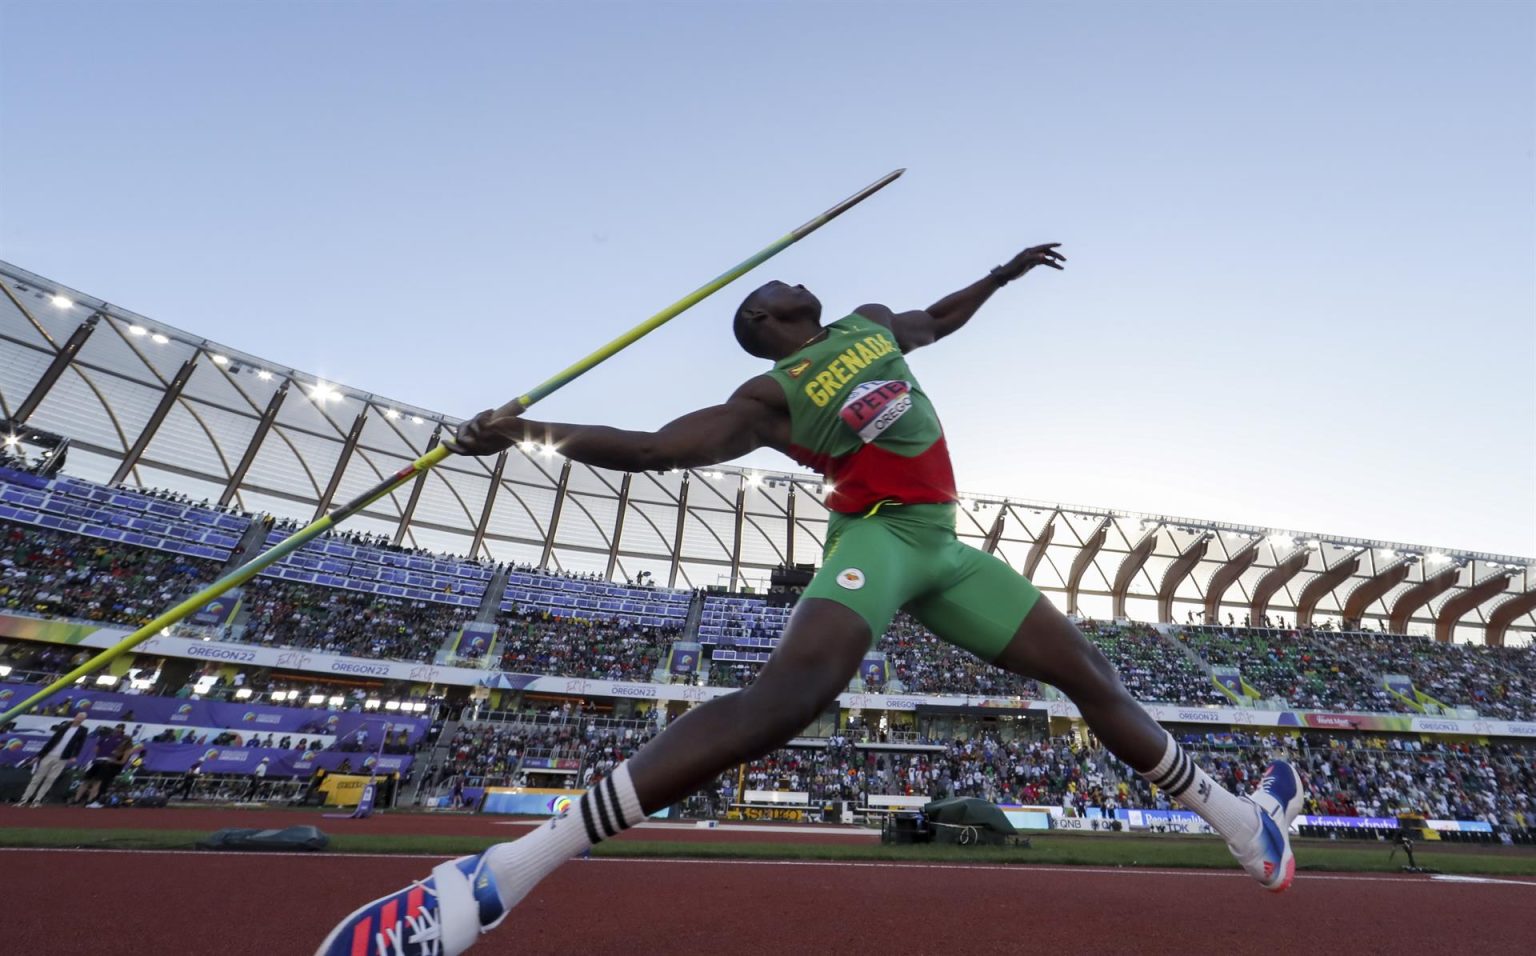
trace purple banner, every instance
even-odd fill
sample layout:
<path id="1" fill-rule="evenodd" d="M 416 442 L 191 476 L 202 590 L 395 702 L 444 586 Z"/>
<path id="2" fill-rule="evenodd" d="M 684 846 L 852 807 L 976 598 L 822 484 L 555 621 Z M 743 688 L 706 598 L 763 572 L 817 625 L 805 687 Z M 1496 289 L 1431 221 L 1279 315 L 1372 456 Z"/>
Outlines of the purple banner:
<path id="1" fill-rule="evenodd" d="M 412 756 L 343 753 L 334 751 L 306 751 L 265 748 L 214 747 L 196 744 L 150 743 L 145 745 L 143 769 L 151 772 L 182 773 L 200 761 L 202 773 L 252 774 L 264 758 L 267 762 L 267 777 L 308 776 L 318 766 L 332 773 L 406 772 L 412 764 Z"/>
<path id="2" fill-rule="evenodd" d="M 232 619 L 240 603 L 243 593 L 242 589 L 236 588 L 216 598 L 194 613 L 191 618 L 193 623 L 204 626 L 222 627 Z"/>
<path id="3" fill-rule="evenodd" d="M 428 718 L 402 716 L 388 712 L 341 712 L 303 709 L 259 704 L 145 696 L 72 688 L 47 697 L 32 714 L 53 715 L 61 704 L 65 709 L 60 718 L 84 708 L 92 720 L 228 729 L 244 735 L 256 733 L 335 735 L 339 746 L 355 746 L 359 749 L 375 749 L 381 744 L 380 734 L 388 734 L 388 745 L 398 745 L 401 731 L 406 731 L 405 745 L 413 746 L 423 738 L 429 726 Z M 0 711 L 33 694 L 43 686 L 0 682 Z M 360 741 L 357 736 L 360 730 L 365 735 Z"/>
<path id="4" fill-rule="evenodd" d="M 700 644 L 692 642 L 676 642 L 671 646 L 669 658 L 668 672 L 673 675 L 685 677 L 693 675 L 697 671 L 703 649 Z"/>
<path id="5" fill-rule="evenodd" d="M 43 748 L 49 738 L 49 734 L 12 732 L 0 739 L 0 767 L 14 766 L 25 760 L 35 757 Z"/>
<path id="6" fill-rule="evenodd" d="M 888 680 L 888 665 L 886 657 L 882 654 L 877 657 L 866 657 L 860 665 L 859 676 L 864 680 L 867 689 L 873 690 L 884 687 Z"/>

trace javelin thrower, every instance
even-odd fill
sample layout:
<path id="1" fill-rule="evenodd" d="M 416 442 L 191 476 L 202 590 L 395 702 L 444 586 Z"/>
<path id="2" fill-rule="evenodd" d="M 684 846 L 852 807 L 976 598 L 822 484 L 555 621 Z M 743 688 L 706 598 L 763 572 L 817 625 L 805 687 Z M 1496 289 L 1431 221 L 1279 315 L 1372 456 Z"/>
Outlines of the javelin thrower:
<path id="1" fill-rule="evenodd" d="M 940 419 L 907 365 L 907 355 L 960 331 L 997 291 L 1040 266 L 1061 270 L 1065 260 L 1054 243 L 1030 247 L 967 286 L 921 310 L 900 312 L 872 303 L 824 325 L 820 301 L 802 286 L 773 281 L 752 292 L 735 312 L 731 331 L 742 349 L 772 366 L 737 389 L 725 402 L 690 413 L 651 433 L 529 420 L 519 400 L 480 414 L 459 430 L 452 449 L 462 455 L 492 455 L 523 441 L 547 442 L 575 462 L 627 472 L 710 466 L 767 446 L 826 476 L 830 516 L 823 564 L 797 605 L 774 652 L 752 686 L 693 708 L 582 796 L 572 810 L 518 839 L 436 867 L 429 878 L 360 908 L 335 928 L 319 951 L 327 956 L 459 954 L 502 921 L 530 889 L 559 865 L 698 790 L 718 774 L 784 744 L 833 703 L 898 609 L 906 609 L 936 635 L 1007 671 L 1057 686 L 1076 703 L 1089 727 L 1114 754 L 1222 834 L 1240 865 L 1268 891 L 1288 889 L 1295 869 L 1287 830 L 1303 801 L 1301 781 L 1289 763 L 1271 763 L 1252 795 L 1236 796 L 1207 775 L 1131 697 L 1104 656 L 1027 580 L 998 558 L 961 544 L 955 533 L 956 486 Z"/>

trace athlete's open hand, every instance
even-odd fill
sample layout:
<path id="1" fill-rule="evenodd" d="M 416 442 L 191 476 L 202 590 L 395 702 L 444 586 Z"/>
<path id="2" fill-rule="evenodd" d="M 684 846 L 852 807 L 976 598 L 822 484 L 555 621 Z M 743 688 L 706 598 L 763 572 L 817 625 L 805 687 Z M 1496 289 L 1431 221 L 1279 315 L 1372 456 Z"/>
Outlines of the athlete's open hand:
<path id="1" fill-rule="evenodd" d="M 1001 267 L 1002 276 L 1009 281 L 1019 278 L 1035 267 L 1043 265 L 1059 270 L 1063 270 L 1066 257 L 1057 251 L 1061 243 L 1047 243 L 1025 249 Z"/>
<path id="2" fill-rule="evenodd" d="M 518 421 L 524 409 L 520 402 L 514 401 L 496 409 L 487 409 L 461 425 L 456 435 L 446 443 L 453 453 L 470 456 L 482 456 L 500 453 L 519 441 L 522 436 Z"/>

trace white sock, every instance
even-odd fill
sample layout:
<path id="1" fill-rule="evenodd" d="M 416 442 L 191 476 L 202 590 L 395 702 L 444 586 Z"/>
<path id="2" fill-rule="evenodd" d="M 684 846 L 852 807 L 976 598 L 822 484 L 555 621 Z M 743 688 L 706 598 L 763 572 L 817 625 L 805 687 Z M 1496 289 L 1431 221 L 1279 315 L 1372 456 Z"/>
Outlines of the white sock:
<path id="1" fill-rule="evenodd" d="M 1254 837 L 1259 827 L 1253 805 L 1248 801 L 1229 792 L 1205 773 L 1183 750 L 1169 733 L 1165 752 L 1158 764 L 1141 776 L 1166 792 L 1181 805 L 1196 813 L 1232 845 L 1245 843 Z"/>
<path id="2" fill-rule="evenodd" d="M 541 880 L 564 862 L 584 852 L 597 843 L 640 822 L 644 816 L 625 761 L 619 764 L 611 775 L 585 792 L 572 810 L 538 827 L 520 839 L 494 846 L 485 853 L 486 864 L 494 875 L 502 902 L 509 909 L 517 903 Z"/>

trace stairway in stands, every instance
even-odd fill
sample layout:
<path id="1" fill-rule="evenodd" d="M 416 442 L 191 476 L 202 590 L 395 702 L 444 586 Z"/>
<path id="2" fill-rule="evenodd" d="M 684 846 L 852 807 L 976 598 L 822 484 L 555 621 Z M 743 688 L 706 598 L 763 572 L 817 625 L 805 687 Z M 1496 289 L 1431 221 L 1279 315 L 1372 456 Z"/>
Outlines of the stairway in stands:
<path id="1" fill-rule="evenodd" d="M 440 734 L 434 743 L 433 747 L 425 756 L 417 761 L 417 765 L 422 767 L 422 773 L 417 783 L 413 797 L 413 804 L 420 805 L 426 797 L 436 795 L 425 793 L 428 777 L 434 767 L 443 767 L 451 756 L 451 742 L 461 722 L 457 720 L 448 720 L 444 724 Z"/>

